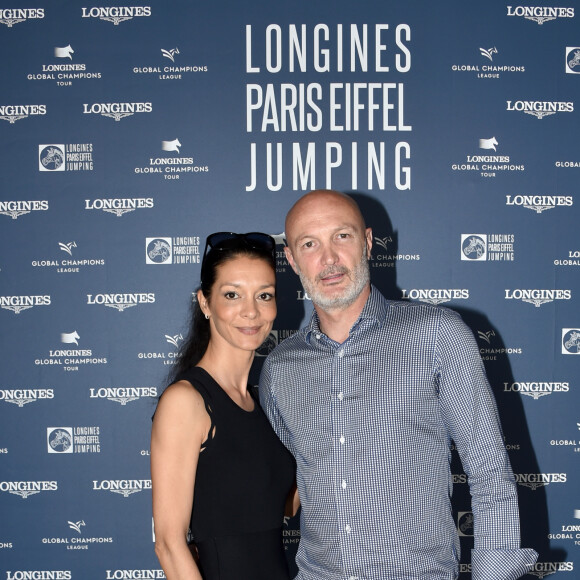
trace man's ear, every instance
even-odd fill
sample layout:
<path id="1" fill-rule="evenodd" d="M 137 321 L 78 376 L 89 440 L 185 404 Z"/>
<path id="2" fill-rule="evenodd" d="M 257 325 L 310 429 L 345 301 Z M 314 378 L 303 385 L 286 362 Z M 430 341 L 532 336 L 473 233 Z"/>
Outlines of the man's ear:
<path id="1" fill-rule="evenodd" d="M 371 257 L 371 252 L 373 243 L 372 228 L 368 227 L 367 227 L 365 231 L 365 240 L 367 248 L 367 256 L 369 260 Z"/>
<path id="2" fill-rule="evenodd" d="M 295 263 L 292 253 L 291 249 L 287 246 L 285 246 L 284 249 L 285 255 L 287 260 L 296 274 L 298 274 L 298 270 Z"/>

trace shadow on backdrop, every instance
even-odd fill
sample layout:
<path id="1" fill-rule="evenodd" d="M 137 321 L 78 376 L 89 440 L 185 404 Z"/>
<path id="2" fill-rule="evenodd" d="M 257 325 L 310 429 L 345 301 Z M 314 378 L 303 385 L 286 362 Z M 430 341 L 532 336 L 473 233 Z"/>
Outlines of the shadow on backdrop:
<path id="1" fill-rule="evenodd" d="M 525 481 L 527 474 L 541 474 L 533 447 L 520 393 L 504 391 L 504 383 L 510 385 L 515 383 L 510 363 L 500 331 L 492 326 L 487 316 L 475 310 L 453 305 L 450 307 L 459 313 L 476 338 L 480 349 L 488 378 L 496 399 L 507 450 L 518 485 L 522 547 L 535 549 L 539 554 L 538 561 L 559 562 L 564 561 L 567 554 L 564 549 L 551 549 L 549 541 L 549 522 L 545 488 L 543 484 Z M 367 226 L 373 229 L 373 250 L 371 254 L 371 281 L 388 299 L 401 300 L 402 291 L 397 284 L 396 259 L 391 266 L 376 267 L 375 256 L 382 251 L 395 257 L 399 252 L 398 235 L 385 208 L 378 200 L 360 192 L 347 192 L 359 205 Z M 471 499 L 465 475 L 457 452 L 453 451 L 452 471 L 455 480 L 452 504 L 462 544 L 463 562 L 470 561 L 469 551 L 473 546 L 473 530 L 471 516 Z M 380 232 L 381 237 L 375 236 L 375 232 Z"/>

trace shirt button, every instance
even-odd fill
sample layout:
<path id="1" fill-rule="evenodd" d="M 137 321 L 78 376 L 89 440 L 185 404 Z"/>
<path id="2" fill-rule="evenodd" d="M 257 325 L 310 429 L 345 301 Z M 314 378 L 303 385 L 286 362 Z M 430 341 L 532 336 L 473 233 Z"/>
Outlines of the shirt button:
<path id="1" fill-rule="evenodd" d="M 344 351 L 340 350 L 342 351 L 338 351 L 337 354 L 337 356 L 341 358 L 344 356 Z"/>
<path id="2" fill-rule="evenodd" d="M 346 489 L 347 485 L 346 481 L 344 480 L 343 479 L 341 485 L 342 489 Z"/>
<path id="3" fill-rule="evenodd" d="M 342 401 L 344 396 L 342 392 L 341 391 L 338 395 L 338 399 L 341 401 Z"/>
<path id="4" fill-rule="evenodd" d="M 342 445 L 345 443 L 345 437 L 342 435 L 339 440 Z"/>
<path id="5" fill-rule="evenodd" d="M 319 334 L 318 332 L 315 336 L 317 340 L 320 340 L 321 336 L 320 332 Z"/>
<path id="6" fill-rule="evenodd" d="M 351 531 L 351 527 L 348 523 L 345 527 L 345 531 L 348 533 L 352 532 Z"/>

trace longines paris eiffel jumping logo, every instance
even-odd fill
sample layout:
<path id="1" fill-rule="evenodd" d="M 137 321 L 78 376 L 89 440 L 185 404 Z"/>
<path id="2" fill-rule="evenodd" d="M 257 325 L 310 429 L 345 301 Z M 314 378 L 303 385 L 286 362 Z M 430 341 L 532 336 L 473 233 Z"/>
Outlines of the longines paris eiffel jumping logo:
<path id="1" fill-rule="evenodd" d="M 49 454 L 73 454 L 100 453 L 100 426 L 79 426 L 77 427 L 47 427 L 47 450 Z"/>
<path id="2" fill-rule="evenodd" d="M 92 143 L 76 143 L 74 144 L 42 144 L 38 146 L 38 153 L 39 171 L 44 172 L 93 171 L 93 147 Z"/>

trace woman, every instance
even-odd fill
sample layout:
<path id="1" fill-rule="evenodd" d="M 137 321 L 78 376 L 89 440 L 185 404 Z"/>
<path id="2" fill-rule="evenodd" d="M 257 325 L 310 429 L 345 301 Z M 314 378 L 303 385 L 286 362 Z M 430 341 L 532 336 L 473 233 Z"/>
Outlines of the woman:
<path id="1" fill-rule="evenodd" d="M 294 480 L 294 463 L 290 454 L 277 438 L 247 382 L 255 351 L 269 335 L 276 314 L 275 293 L 275 243 L 272 237 L 259 233 L 242 234 L 215 233 L 207 238 L 190 335 L 181 352 L 171 384 L 161 395 L 153 421 L 151 456 L 156 552 L 168 580 L 288 580 L 281 530 L 285 502 Z M 199 568 L 187 545 L 188 527 L 193 535 L 199 558 Z"/>

